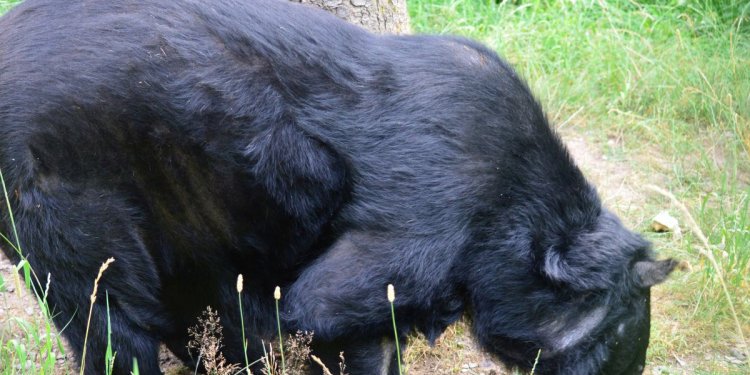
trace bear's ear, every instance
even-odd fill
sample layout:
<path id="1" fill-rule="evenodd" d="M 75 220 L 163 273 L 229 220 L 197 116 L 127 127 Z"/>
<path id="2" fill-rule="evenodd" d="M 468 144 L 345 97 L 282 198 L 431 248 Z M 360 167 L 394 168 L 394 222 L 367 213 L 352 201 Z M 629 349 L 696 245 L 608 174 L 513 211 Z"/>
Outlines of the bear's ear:
<path id="1" fill-rule="evenodd" d="M 664 281 L 674 269 L 678 266 L 679 262 L 671 258 L 664 260 L 656 261 L 652 260 L 638 261 L 633 266 L 634 281 L 641 287 L 648 288 Z"/>
<path id="2" fill-rule="evenodd" d="M 568 251 L 564 253 L 551 249 L 545 253 L 541 268 L 546 278 L 556 283 L 560 283 L 565 284 L 572 288 L 580 291 L 600 289 L 606 289 L 613 285 L 613 274 L 607 264 L 617 264 L 611 262 L 610 259 L 604 259 L 603 252 L 591 254 L 580 251 Z"/>

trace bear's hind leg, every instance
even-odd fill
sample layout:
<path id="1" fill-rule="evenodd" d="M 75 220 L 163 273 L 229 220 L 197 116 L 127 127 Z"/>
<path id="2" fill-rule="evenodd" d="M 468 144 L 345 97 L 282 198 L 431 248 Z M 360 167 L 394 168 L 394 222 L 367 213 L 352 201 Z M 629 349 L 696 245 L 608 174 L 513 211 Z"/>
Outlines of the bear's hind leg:
<path id="1" fill-rule="evenodd" d="M 105 374 L 105 356 L 108 327 L 111 332 L 113 350 L 116 354 L 113 374 L 130 374 L 133 359 L 137 358 L 140 374 L 158 374 L 158 348 L 160 333 L 167 328 L 168 323 L 158 298 L 160 282 L 156 267 L 142 241 L 138 225 L 142 214 L 129 205 L 126 200 L 111 191 L 66 187 L 52 191 L 34 187 L 16 190 L 15 209 L 16 225 L 22 250 L 36 274 L 45 279 L 50 278 L 47 300 L 54 322 L 70 342 L 80 362 L 85 340 L 86 344 L 85 374 Z M 90 323 L 88 318 L 94 284 L 101 265 L 109 258 L 115 259 L 101 275 L 95 302 L 91 310 Z"/>

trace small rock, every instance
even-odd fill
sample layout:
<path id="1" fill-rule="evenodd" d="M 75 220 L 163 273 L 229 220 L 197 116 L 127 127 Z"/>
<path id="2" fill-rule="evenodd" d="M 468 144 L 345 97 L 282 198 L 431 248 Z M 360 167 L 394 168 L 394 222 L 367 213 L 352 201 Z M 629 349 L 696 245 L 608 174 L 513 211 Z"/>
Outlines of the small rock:
<path id="1" fill-rule="evenodd" d="M 745 359 L 747 358 L 747 354 L 739 348 L 731 348 L 730 351 L 730 355 L 740 359 Z"/>
<path id="2" fill-rule="evenodd" d="M 724 356 L 727 361 L 727 362 L 738 365 L 744 364 L 747 359 L 747 357 L 746 353 L 738 348 L 731 348 L 729 352 L 729 355 Z"/>
<path id="3" fill-rule="evenodd" d="M 32 307 L 26 307 L 24 310 L 27 315 L 31 316 L 33 314 L 34 310 Z"/>
<path id="4" fill-rule="evenodd" d="M 667 211 L 663 211 L 654 217 L 651 227 L 655 232 L 673 232 L 678 235 L 681 233 L 678 220 L 670 215 Z"/>
<path id="5" fill-rule="evenodd" d="M 692 272 L 692 267 L 690 263 L 686 260 L 682 260 L 677 264 L 676 268 L 681 271 L 686 272 Z"/>

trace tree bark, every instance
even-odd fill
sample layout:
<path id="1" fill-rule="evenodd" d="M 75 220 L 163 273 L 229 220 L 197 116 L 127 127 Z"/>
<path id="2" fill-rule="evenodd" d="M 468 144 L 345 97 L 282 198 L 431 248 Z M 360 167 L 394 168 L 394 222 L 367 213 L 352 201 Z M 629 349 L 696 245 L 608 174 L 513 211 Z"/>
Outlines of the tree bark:
<path id="1" fill-rule="evenodd" d="M 379 33 L 406 34 L 410 32 L 410 27 L 408 14 L 406 4 L 406 0 L 290 0 L 296 2 L 310 4 L 321 8 L 330 12 L 347 21 L 364 27 L 374 32 Z"/>

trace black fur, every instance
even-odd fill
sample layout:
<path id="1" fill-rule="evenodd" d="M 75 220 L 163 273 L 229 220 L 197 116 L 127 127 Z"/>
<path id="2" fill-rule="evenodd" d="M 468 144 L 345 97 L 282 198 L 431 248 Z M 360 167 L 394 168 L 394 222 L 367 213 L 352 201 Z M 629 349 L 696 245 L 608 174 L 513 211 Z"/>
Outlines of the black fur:
<path id="1" fill-rule="evenodd" d="M 244 274 L 243 306 L 252 359 L 261 357 L 261 342 L 274 336 L 273 287 L 281 285 L 284 330 L 314 330 L 314 349 L 335 369 L 339 350 L 344 350 L 351 374 L 397 373 L 385 285 L 396 285 L 396 313 L 401 337 L 416 329 L 433 341 L 466 311 L 472 315 L 475 334 L 482 346 L 509 364 L 529 368 L 541 347 L 540 374 L 640 374 L 648 340 L 648 287 L 664 279 L 674 265 L 653 262 L 647 242 L 627 230 L 601 204 L 596 193 L 576 167 L 524 83 L 507 64 L 481 45 L 459 38 L 423 36 L 375 36 L 313 8 L 272 0 L 27 0 L 0 19 L 0 165 L 9 189 L 21 246 L 38 275 L 51 275 L 49 300 L 59 326 L 80 355 L 93 280 L 101 263 L 110 256 L 117 259 L 103 277 L 91 324 L 86 373 L 103 373 L 106 322 L 103 292 L 109 295 L 117 374 L 129 373 L 132 358 L 137 357 L 142 374 L 158 373 L 157 348 L 161 341 L 188 363 L 195 363 L 186 349 L 188 329 L 208 304 L 218 309 L 225 329 L 225 354 L 231 362 L 244 363 L 235 278 Z M 12 233 L 8 212 L 4 212 L 4 233 Z M 16 262 L 20 257 L 5 247 L 5 253 Z"/>

